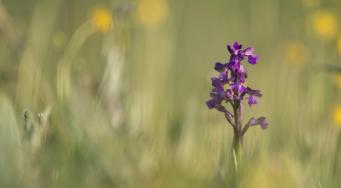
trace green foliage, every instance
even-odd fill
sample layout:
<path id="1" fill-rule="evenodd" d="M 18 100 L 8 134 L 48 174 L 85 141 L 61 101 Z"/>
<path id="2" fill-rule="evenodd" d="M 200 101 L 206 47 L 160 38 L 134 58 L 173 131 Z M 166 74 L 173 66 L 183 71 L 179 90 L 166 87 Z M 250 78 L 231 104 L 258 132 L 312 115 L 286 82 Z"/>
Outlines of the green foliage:
<path id="1" fill-rule="evenodd" d="M 341 170 L 341 136 L 339 128 L 331 120 L 331 110 L 340 103 L 340 90 L 334 80 L 334 73 L 324 72 L 322 66 L 341 61 L 335 46 L 336 38 L 323 39 L 316 37 L 309 27 L 311 13 L 323 7 L 331 11 L 340 9 L 341 3 L 334 1 L 320 3 L 316 0 L 288 1 L 264 0 L 260 1 L 206 0 L 173 1 L 153 0 L 156 6 L 150 6 L 147 0 L 125 1 L 36 1 L 4 0 L 0 3 L 0 188 L 90 187 L 272 187 L 339 187 Z M 227 56 L 224 45 L 235 40 L 254 46 L 261 58 L 260 65 L 250 70 L 253 82 L 247 84 L 256 85 L 264 94 L 258 105 L 245 112 L 246 120 L 254 111 L 269 118 L 270 127 L 265 131 L 255 128 L 247 132 L 243 150 L 243 161 L 239 166 L 239 172 L 235 175 L 231 147 L 232 133 L 230 127 L 220 115 L 206 109 L 205 102 L 208 96 L 210 71 L 216 60 L 224 60 Z M 291 52 L 298 46 L 305 49 L 296 54 Z M 339 15 L 335 14 L 335 19 L 340 20 Z"/>

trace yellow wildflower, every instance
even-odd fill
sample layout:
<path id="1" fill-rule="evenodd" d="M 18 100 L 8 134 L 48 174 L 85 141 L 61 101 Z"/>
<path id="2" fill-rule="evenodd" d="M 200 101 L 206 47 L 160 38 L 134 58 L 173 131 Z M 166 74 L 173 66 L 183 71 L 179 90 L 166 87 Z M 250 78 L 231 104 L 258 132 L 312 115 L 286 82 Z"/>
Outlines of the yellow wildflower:
<path id="1" fill-rule="evenodd" d="M 295 64 L 299 64 L 306 63 L 308 58 L 308 54 L 309 52 L 305 45 L 301 42 L 297 41 L 293 42 L 289 42 L 285 47 L 284 54 L 285 52 L 285 61 L 289 63 Z"/>
<path id="2" fill-rule="evenodd" d="M 333 113 L 333 122 L 336 127 L 340 127 L 341 129 L 341 105 L 339 105 L 335 107 Z"/>
<path id="3" fill-rule="evenodd" d="M 104 33 L 108 32 L 111 28 L 113 23 L 111 14 L 110 10 L 104 7 L 98 6 L 91 11 L 91 22 L 94 27 L 99 31 L 103 33 Z"/>
<path id="4" fill-rule="evenodd" d="M 333 14 L 329 11 L 318 11 L 314 13 L 312 17 L 312 22 L 313 30 L 315 33 L 317 35 L 323 38 L 331 38 L 335 36 L 337 31 L 337 20 L 334 14 Z"/>
<path id="5" fill-rule="evenodd" d="M 137 7 L 137 11 L 136 15 L 137 17 L 137 21 L 142 25 L 148 27 L 160 25 L 163 22 L 167 16 L 168 12 L 168 7 L 166 1 L 167 0 L 138 0 Z"/>

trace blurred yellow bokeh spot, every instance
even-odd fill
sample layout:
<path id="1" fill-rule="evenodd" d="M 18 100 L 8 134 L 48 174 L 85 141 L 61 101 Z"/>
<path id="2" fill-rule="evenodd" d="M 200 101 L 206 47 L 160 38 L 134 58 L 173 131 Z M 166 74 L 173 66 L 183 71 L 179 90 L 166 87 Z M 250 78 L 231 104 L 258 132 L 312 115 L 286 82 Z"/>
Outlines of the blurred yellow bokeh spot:
<path id="1" fill-rule="evenodd" d="M 103 33 L 105 33 L 109 31 L 111 29 L 113 22 L 110 10 L 103 6 L 97 6 L 91 10 L 91 22 L 94 27 L 99 31 Z"/>
<path id="2" fill-rule="evenodd" d="M 164 22 L 168 14 L 168 6 L 166 0 L 138 0 L 137 7 L 136 18 L 138 22 L 139 23 L 144 26 L 149 27 L 155 26 L 159 25 Z"/>
<path id="3" fill-rule="evenodd" d="M 333 114 L 333 122 L 335 126 L 341 128 L 341 105 L 337 105 L 339 106 L 334 107 Z"/>
<path id="4" fill-rule="evenodd" d="M 302 64 L 307 62 L 309 52 L 306 46 L 302 42 L 298 41 L 293 41 L 295 42 L 290 42 L 286 44 L 285 49 L 285 60 L 287 63 L 296 64 Z"/>
<path id="5" fill-rule="evenodd" d="M 312 17 L 312 24 L 315 34 L 323 38 L 331 38 L 335 36 L 337 32 L 337 20 L 334 14 L 329 11 L 318 11 L 314 13 Z"/>

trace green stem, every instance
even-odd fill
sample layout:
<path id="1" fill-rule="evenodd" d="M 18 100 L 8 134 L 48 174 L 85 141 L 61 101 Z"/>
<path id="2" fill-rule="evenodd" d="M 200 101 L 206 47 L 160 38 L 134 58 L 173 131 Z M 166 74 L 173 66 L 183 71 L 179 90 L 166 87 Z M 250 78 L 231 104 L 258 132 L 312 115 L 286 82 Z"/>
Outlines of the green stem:
<path id="1" fill-rule="evenodd" d="M 233 155 L 235 167 L 235 168 L 237 171 L 240 164 L 241 160 L 242 146 L 242 136 L 239 131 L 234 130 L 236 131 L 234 132 L 233 145 Z"/>
<path id="2" fill-rule="evenodd" d="M 241 122 L 242 114 L 241 105 L 240 103 L 236 103 L 234 107 L 234 115 L 235 125 L 234 129 L 233 146 L 233 157 L 236 171 L 237 171 L 239 166 L 240 166 L 242 149 L 243 140 L 242 129 L 242 120 Z"/>

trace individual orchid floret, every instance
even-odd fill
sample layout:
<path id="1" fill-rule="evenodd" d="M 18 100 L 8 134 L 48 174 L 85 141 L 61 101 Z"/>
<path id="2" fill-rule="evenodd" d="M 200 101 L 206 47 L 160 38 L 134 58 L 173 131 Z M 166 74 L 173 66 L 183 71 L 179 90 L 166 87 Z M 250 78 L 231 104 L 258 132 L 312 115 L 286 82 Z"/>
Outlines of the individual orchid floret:
<path id="1" fill-rule="evenodd" d="M 253 65 L 254 65 L 256 64 L 258 60 L 258 56 L 254 54 L 254 48 L 250 47 L 251 48 L 246 48 L 244 51 L 245 56 L 249 57 L 248 58 L 248 62 Z"/>
<path id="2" fill-rule="evenodd" d="M 242 133 L 242 135 L 245 134 L 245 133 L 250 127 L 259 125 L 262 129 L 266 129 L 268 126 L 268 122 L 265 117 L 261 117 L 257 118 L 258 119 L 252 117 L 244 127 Z"/>

